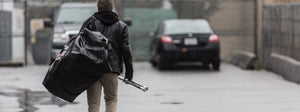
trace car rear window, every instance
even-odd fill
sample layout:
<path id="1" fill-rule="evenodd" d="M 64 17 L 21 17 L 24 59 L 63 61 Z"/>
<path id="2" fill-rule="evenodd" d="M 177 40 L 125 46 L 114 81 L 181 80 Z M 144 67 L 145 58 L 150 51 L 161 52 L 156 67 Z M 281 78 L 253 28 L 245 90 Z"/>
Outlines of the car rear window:
<path id="1" fill-rule="evenodd" d="M 178 21 L 170 21 L 166 22 L 165 30 L 164 33 L 168 35 L 171 34 L 176 34 L 193 33 L 211 33 L 213 32 L 211 28 L 210 27 L 210 26 L 207 21 L 201 20 L 182 20 Z"/>

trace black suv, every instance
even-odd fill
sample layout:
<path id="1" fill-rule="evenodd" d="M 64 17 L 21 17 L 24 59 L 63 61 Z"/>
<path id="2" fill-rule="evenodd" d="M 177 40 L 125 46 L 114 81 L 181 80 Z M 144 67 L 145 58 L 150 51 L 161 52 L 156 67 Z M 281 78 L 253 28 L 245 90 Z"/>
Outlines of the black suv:
<path id="1" fill-rule="evenodd" d="M 59 53 L 68 40 L 75 35 L 78 34 L 79 31 L 83 22 L 95 12 L 97 11 L 97 9 L 95 5 L 95 3 L 64 3 L 60 8 L 58 14 L 56 15 L 54 27 L 54 32 L 52 41 L 51 58 L 51 62 L 54 61 L 55 58 Z"/>
<path id="2" fill-rule="evenodd" d="M 51 56 L 51 62 L 53 62 L 63 47 L 69 40 L 72 37 L 76 35 L 79 31 L 83 22 L 96 12 L 97 12 L 97 8 L 96 3 L 78 3 L 74 2 L 76 3 L 66 3 L 62 4 L 55 18 L 54 28 L 54 32 L 52 41 Z M 129 27 L 131 24 L 131 20 L 127 19 L 123 20 Z M 116 12 L 116 9 L 113 9 L 114 12 Z"/>
<path id="3" fill-rule="evenodd" d="M 154 36 L 152 39 L 150 48 L 151 52 L 151 57 L 150 61 L 153 66 L 157 66 L 159 70 L 160 69 L 164 69 L 170 66 L 179 62 L 202 62 L 203 67 L 209 67 L 209 64 L 213 64 L 212 65 L 213 70 L 219 70 L 220 66 L 220 48 L 219 39 L 217 35 L 213 32 L 209 24 L 206 20 L 200 19 L 194 19 L 196 20 L 188 19 L 175 19 L 173 20 L 167 20 L 161 23 Z"/>

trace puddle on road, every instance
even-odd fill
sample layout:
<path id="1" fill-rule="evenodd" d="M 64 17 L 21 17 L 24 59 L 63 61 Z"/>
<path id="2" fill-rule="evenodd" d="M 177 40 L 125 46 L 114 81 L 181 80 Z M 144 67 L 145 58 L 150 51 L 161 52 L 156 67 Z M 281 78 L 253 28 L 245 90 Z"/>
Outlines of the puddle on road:
<path id="1" fill-rule="evenodd" d="M 65 106 L 69 104 L 78 104 L 78 102 L 70 103 L 66 101 L 62 100 L 59 98 L 52 95 L 47 92 L 31 92 L 30 94 L 30 98 L 31 102 L 35 105 L 57 105 L 61 107 Z"/>
<path id="2" fill-rule="evenodd" d="M 54 96 L 47 92 L 40 92 L 42 91 L 37 92 L 33 92 L 29 90 L 19 89 L 15 90 L 9 91 L 0 91 L 0 95 L 10 97 L 18 97 L 18 101 L 20 106 L 23 110 L 25 112 L 34 112 L 38 109 L 37 108 L 33 106 L 38 105 L 56 105 L 62 107 L 67 105 L 78 104 L 78 102 L 70 103 L 60 99 L 59 98 Z"/>
<path id="3" fill-rule="evenodd" d="M 176 101 L 173 101 L 169 102 L 161 102 L 161 104 L 166 104 L 177 105 L 184 104 L 184 102 Z"/>

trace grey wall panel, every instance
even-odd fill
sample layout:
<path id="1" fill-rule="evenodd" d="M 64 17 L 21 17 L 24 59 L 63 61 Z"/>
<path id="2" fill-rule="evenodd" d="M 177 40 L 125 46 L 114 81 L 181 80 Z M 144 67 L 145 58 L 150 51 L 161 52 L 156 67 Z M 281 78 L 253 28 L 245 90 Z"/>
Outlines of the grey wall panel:
<path id="1" fill-rule="evenodd" d="M 12 13 L 10 12 L 4 11 L 0 11 L 0 62 L 6 61 L 10 61 L 12 57 L 12 26 Z"/>

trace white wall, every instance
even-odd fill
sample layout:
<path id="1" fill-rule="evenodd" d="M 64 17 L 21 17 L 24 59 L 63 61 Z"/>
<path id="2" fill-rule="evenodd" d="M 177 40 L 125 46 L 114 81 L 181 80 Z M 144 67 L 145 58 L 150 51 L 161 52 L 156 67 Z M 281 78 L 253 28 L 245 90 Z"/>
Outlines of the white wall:
<path id="1" fill-rule="evenodd" d="M 24 51 L 25 47 L 24 40 L 24 11 L 23 9 L 19 9 L 15 8 L 13 9 L 12 29 L 13 33 L 12 44 L 12 62 L 15 63 L 24 63 L 24 56 L 25 58 Z"/>
<path id="2" fill-rule="evenodd" d="M 12 16 L 13 16 L 12 19 L 13 17 L 12 21 L 12 25 L 13 37 L 19 37 L 24 35 L 24 10 L 22 9 L 13 9 Z"/>
<path id="3" fill-rule="evenodd" d="M 18 37 L 19 38 L 14 37 L 13 39 L 12 37 L 12 61 L 11 59 L 12 63 L 24 63 L 24 59 L 25 55 L 24 54 L 24 48 L 25 50 L 24 45 L 24 38 Z"/>

